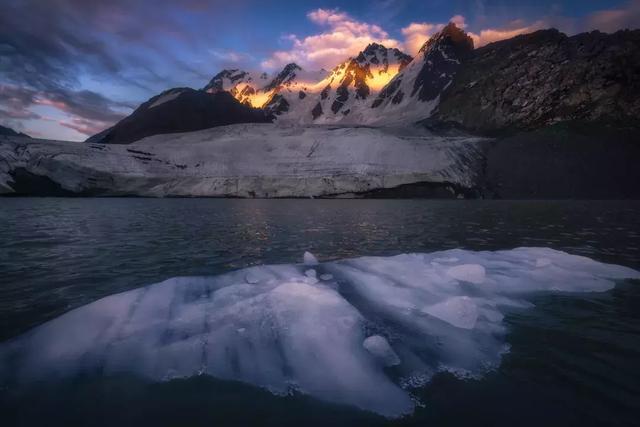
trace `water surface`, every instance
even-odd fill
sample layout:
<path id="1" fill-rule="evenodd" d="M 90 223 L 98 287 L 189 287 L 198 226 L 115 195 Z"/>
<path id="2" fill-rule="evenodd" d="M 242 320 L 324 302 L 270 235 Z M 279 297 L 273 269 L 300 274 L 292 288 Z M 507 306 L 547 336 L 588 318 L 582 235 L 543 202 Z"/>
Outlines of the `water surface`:
<path id="1" fill-rule="evenodd" d="M 522 246 L 544 246 L 640 269 L 640 201 L 440 201 L 418 200 L 235 200 L 213 199 L 98 199 L 0 198 L 0 339 L 8 339 L 69 310 L 111 294 L 177 276 L 212 275 L 252 265 L 298 262 L 307 249 L 323 260 L 459 248 L 478 250 L 507 249 Z M 508 317 L 510 352 L 499 369 L 482 380 L 463 381 L 444 374 L 436 378 L 419 396 L 427 405 L 411 417 L 394 423 L 425 425 L 457 425 L 467 423 L 491 425 L 602 424 L 632 425 L 639 413 L 637 398 L 640 393 L 640 291 L 637 283 L 627 282 L 604 294 L 539 296 L 534 299 L 537 308 Z M 45 386 L 25 397 L 4 393 L 7 420 L 35 424 L 52 416 L 63 424 L 111 424 L 202 425 L 256 422 L 278 425 L 280 421 L 368 425 L 385 421 L 359 411 L 316 402 L 302 396 L 282 398 L 247 386 L 204 378 L 149 385 L 130 378 L 112 378 Z M 44 415 L 37 415 L 27 409 L 36 401 Z"/>

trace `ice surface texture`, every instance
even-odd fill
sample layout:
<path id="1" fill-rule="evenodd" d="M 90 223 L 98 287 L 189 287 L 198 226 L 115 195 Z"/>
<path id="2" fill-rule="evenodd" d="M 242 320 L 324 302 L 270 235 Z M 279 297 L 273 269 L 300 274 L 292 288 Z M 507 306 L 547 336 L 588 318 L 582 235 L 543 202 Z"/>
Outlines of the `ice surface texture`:
<path id="1" fill-rule="evenodd" d="M 51 179 L 65 191 L 104 195 L 133 195 L 157 197 L 176 196 L 292 197 L 315 197 L 333 195 L 347 195 L 420 182 L 471 188 L 476 185 L 478 168 L 483 158 L 483 138 L 463 136 L 437 136 L 424 129 L 313 126 L 307 127 L 282 127 L 271 124 L 243 124 L 217 127 L 194 132 L 150 136 L 130 144 L 80 144 L 72 142 L 2 137 L 0 143 L 0 194 L 14 193 L 16 170 Z"/>
<path id="2" fill-rule="evenodd" d="M 128 373 L 158 381 L 201 374 L 263 386 L 275 393 L 301 392 L 328 401 L 348 404 L 393 418 L 413 411 L 410 389 L 427 383 L 434 374 L 445 369 L 461 376 L 477 377 L 497 366 L 506 349 L 504 315 L 509 309 L 530 307 L 525 298 L 529 292 L 540 291 L 595 292 L 611 289 L 617 279 L 640 278 L 639 272 L 544 248 L 521 248 L 495 252 L 447 251 L 434 253 L 362 258 L 315 264 L 315 256 L 305 254 L 305 264 L 254 267 L 214 277 L 174 278 L 161 283 L 114 295 L 71 311 L 11 341 L 0 345 L 0 383 L 17 385 L 35 380 L 69 377 L 79 374 L 103 374 Z"/>

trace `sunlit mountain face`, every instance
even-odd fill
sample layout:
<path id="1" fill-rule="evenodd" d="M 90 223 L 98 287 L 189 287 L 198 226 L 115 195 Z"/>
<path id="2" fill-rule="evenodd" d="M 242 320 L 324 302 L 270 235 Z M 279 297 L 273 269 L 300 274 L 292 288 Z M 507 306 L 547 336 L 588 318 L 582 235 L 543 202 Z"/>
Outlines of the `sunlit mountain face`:
<path id="1" fill-rule="evenodd" d="M 246 71 L 235 69 L 225 70 L 215 76 L 204 89 L 211 94 L 223 90 L 228 91 L 240 102 L 255 108 L 266 108 L 275 95 L 283 91 L 291 93 L 296 92 L 301 99 L 310 94 L 325 93 L 327 99 L 330 92 L 356 91 L 357 99 L 363 100 L 368 99 L 370 95 L 377 94 L 399 72 L 411 62 L 412 57 L 396 48 L 389 49 L 380 44 L 372 43 L 355 57 L 349 58 L 331 70 L 306 71 L 295 63 L 287 64 L 281 72 L 271 75 L 264 72 Z"/>
<path id="2" fill-rule="evenodd" d="M 365 49 L 343 61 L 329 71 L 308 71 L 294 63 L 287 64 L 279 73 L 271 75 L 263 72 L 252 72 L 235 69 L 225 70 L 217 74 L 204 89 L 208 93 L 229 92 L 240 102 L 250 107 L 264 109 L 273 114 L 279 121 L 299 124 L 304 123 L 383 124 L 391 122 L 402 123 L 425 118 L 434 108 L 441 91 L 450 83 L 462 61 L 474 48 L 473 38 L 452 22 L 429 38 L 420 48 L 415 58 L 396 48 L 390 48 L 378 43 L 371 43 Z"/>
<path id="3" fill-rule="evenodd" d="M 289 119 L 295 117 L 297 121 L 311 120 L 332 122 L 342 121 L 355 110 L 370 107 L 372 99 L 401 71 L 410 64 L 413 58 L 409 55 L 396 48 L 389 48 L 377 43 L 372 43 L 357 55 L 346 59 L 331 70 L 308 71 L 294 63 L 287 64 L 279 73 L 272 74 L 234 69 L 224 70 L 216 75 L 203 90 L 209 93 L 228 91 L 240 102 L 248 106 L 267 109 L 277 114 L 289 112 Z M 292 104 L 300 114 L 289 111 Z"/>

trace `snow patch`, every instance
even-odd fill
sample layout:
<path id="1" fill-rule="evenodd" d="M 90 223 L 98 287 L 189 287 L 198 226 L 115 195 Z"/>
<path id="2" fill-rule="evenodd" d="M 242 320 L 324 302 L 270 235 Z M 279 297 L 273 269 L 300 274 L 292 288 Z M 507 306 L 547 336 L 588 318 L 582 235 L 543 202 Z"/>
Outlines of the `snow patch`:
<path id="1" fill-rule="evenodd" d="M 363 347 L 385 366 L 389 367 L 399 365 L 401 362 L 399 358 L 386 339 L 379 335 L 374 335 L 367 338 L 363 341 Z"/>
<path id="2" fill-rule="evenodd" d="M 458 280 L 467 282 L 475 284 L 481 284 L 485 279 L 485 269 L 482 265 L 474 264 L 465 264 L 452 267 L 447 270 L 447 274 L 451 277 Z"/>
<path id="3" fill-rule="evenodd" d="M 316 257 L 311 253 L 307 251 L 306 251 L 303 256 L 303 261 L 304 265 L 309 266 L 314 266 L 319 264 L 319 263 Z M 314 276 L 315 278 L 315 273 Z"/>
<path id="4" fill-rule="evenodd" d="M 426 313 L 459 328 L 466 329 L 474 329 L 478 316 L 478 308 L 472 299 L 466 296 L 452 297 L 434 305 L 426 307 L 422 311 Z"/>
<path id="5" fill-rule="evenodd" d="M 180 96 L 183 92 L 184 91 L 175 91 L 163 95 L 158 98 L 155 102 L 148 107 L 148 109 L 150 109 L 158 106 L 175 99 Z"/>

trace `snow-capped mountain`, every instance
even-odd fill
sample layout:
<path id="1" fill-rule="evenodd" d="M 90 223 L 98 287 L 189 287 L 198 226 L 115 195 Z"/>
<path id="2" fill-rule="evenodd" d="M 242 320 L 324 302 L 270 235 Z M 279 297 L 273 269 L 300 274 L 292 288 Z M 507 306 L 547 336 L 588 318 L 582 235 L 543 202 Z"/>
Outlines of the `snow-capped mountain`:
<path id="1" fill-rule="evenodd" d="M 277 120 L 299 123 L 358 123 L 366 117 L 373 97 L 400 71 L 413 59 L 396 48 L 389 49 L 379 44 L 371 44 L 358 55 L 345 61 L 336 67 L 320 81 L 314 84 L 309 84 L 304 96 L 300 95 L 297 100 L 294 94 L 289 93 L 284 95 L 287 102 L 297 107 L 286 114 L 280 114 Z"/>
<path id="2" fill-rule="evenodd" d="M 290 124 L 336 124 L 384 124 L 417 121 L 428 117 L 438 102 L 440 93 L 449 85 L 462 61 L 473 51 L 473 40 L 451 22 L 424 44 L 417 57 L 413 58 L 397 49 L 374 43 L 368 46 L 356 56 L 346 60 L 329 72 L 307 72 L 295 63 L 289 64 L 280 72 L 273 76 L 238 70 L 225 70 L 214 77 L 204 90 L 212 93 L 221 90 L 228 91 L 241 102 L 257 108 L 265 108 L 275 115 L 278 121 Z"/>
<path id="3" fill-rule="evenodd" d="M 318 91 L 318 85 L 327 75 L 327 70 L 311 71 L 304 70 L 295 63 L 290 63 L 281 70 L 262 91 L 269 94 L 269 99 L 264 106 L 268 111 L 276 115 L 282 115 L 293 112 L 294 107 L 297 112 L 300 105 L 308 96 L 313 97 Z"/>
<path id="4" fill-rule="evenodd" d="M 259 104 L 255 98 L 256 93 L 269 82 L 269 75 L 266 73 L 244 71 L 237 69 L 231 69 L 222 71 L 212 78 L 208 84 L 203 89 L 204 91 L 212 94 L 224 91 L 231 93 L 237 99 L 242 103 L 258 109 L 264 106 L 255 104 Z"/>
<path id="5" fill-rule="evenodd" d="M 149 135 L 190 131 L 233 123 L 262 122 L 273 120 L 286 125 L 303 125 L 307 124 L 382 125 L 409 123 L 428 118 L 438 101 L 440 93 L 447 87 L 464 57 L 474 48 L 470 38 L 453 24 L 449 24 L 427 42 L 415 59 L 395 48 L 389 48 L 373 42 L 355 57 L 349 58 L 330 71 L 308 71 L 294 63 L 287 64 L 281 71 L 273 74 L 236 69 L 227 69 L 217 73 L 201 91 L 187 88 L 172 88 L 143 103 L 134 113 L 111 128 L 89 138 L 87 142 L 128 143 Z"/>
<path id="6" fill-rule="evenodd" d="M 305 96 L 310 86 L 323 79 L 326 74 L 325 70 L 310 72 L 305 71 L 295 63 L 289 63 L 281 71 L 273 75 L 262 72 L 250 71 L 235 69 L 224 70 L 214 76 L 211 80 L 202 90 L 211 94 L 223 91 L 231 93 L 236 99 L 242 103 L 255 108 L 264 108 L 282 113 L 287 111 L 288 103 L 282 102 L 284 98 L 276 96 L 282 92 L 294 93 L 300 97 Z M 305 95 L 298 95 L 301 91 Z"/>
<path id="7" fill-rule="evenodd" d="M 272 76 L 239 70 L 225 70 L 217 74 L 203 90 L 212 93 L 222 90 L 228 91 L 241 102 L 257 108 L 264 108 L 275 114 L 279 121 L 298 124 L 311 123 L 358 123 L 362 121 L 371 121 L 371 102 L 393 77 L 411 62 L 412 57 L 395 48 L 387 48 L 379 44 L 372 43 L 356 56 L 348 59 L 329 72 L 322 70 L 316 72 L 304 70 L 295 63 L 288 64 L 278 73 Z"/>
<path id="8" fill-rule="evenodd" d="M 373 116 L 379 118 L 378 122 L 391 120 L 397 122 L 417 120 L 428 117 L 437 105 L 441 94 L 451 83 L 462 62 L 473 50 L 473 40 L 462 30 L 450 23 L 425 43 L 414 60 L 403 70 L 399 72 L 379 94 L 370 107 L 377 111 Z"/>

